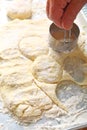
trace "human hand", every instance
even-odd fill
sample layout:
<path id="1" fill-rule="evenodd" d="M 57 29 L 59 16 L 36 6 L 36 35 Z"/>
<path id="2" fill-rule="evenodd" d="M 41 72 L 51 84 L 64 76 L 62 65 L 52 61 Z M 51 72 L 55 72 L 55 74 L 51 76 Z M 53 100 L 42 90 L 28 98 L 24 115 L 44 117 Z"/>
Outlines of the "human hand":
<path id="1" fill-rule="evenodd" d="M 73 22 L 81 8 L 87 3 L 87 0 L 47 0 L 47 3 L 46 10 L 48 18 L 52 20 L 58 27 L 63 28 L 67 30 L 69 30 L 72 26 Z"/>

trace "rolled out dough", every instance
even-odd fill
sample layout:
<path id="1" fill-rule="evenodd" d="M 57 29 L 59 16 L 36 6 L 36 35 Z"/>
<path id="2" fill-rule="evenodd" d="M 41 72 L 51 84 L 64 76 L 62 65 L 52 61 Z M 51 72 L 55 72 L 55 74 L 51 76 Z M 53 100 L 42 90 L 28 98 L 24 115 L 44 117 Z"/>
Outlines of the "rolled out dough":
<path id="1" fill-rule="evenodd" d="M 81 83 L 82 80 L 85 79 L 83 83 L 80 85 L 87 85 L 87 72 L 86 74 L 87 68 L 86 69 L 87 63 L 87 58 L 85 61 L 85 57 L 81 48 L 77 49 L 81 51 L 81 55 L 79 57 L 79 51 L 75 52 L 71 52 L 74 54 L 63 55 L 65 54 L 60 55 L 51 50 L 48 44 L 48 40 L 47 40 L 50 21 L 46 19 L 42 20 L 15 20 L 11 22 L 10 22 L 5 26 L 0 28 L 0 82 L 0 94 L 5 105 L 11 113 L 21 121 L 24 122 L 34 122 L 38 120 L 42 117 L 43 117 L 44 113 L 50 114 L 51 109 L 55 118 L 55 113 L 56 111 L 58 116 L 62 111 L 59 107 L 65 110 L 66 112 L 66 109 L 64 105 L 60 102 L 56 95 L 56 89 L 58 84 L 61 84 L 61 81 L 67 80 L 67 84 L 69 79 L 74 82 L 77 82 L 77 84 Z M 63 58 L 62 60 L 60 59 Z"/>

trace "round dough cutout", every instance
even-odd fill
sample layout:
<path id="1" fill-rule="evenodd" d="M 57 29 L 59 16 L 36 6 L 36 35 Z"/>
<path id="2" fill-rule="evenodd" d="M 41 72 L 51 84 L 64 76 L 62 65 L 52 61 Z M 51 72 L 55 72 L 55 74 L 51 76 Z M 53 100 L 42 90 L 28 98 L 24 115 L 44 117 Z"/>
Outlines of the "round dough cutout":
<path id="1" fill-rule="evenodd" d="M 42 56 L 37 57 L 32 66 L 32 73 L 35 78 L 39 81 L 47 83 L 55 83 L 59 82 L 62 76 L 62 72 L 63 72 L 61 65 L 56 62 L 52 57 L 46 55 L 42 55 Z"/>

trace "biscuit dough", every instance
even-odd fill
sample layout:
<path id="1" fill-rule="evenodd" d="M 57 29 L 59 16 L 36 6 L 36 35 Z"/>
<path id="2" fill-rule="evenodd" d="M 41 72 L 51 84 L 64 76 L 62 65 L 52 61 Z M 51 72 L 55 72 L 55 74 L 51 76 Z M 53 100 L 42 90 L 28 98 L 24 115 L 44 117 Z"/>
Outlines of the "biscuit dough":
<path id="1" fill-rule="evenodd" d="M 27 123 L 31 122 L 35 122 L 40 119 L 42 115 L 45 110 L 50 110 L 48 109 L 52 108 L 52 102 L 50 98 L 39 88 L 38 88 L 34 82 L 34 79 L 31 73 L 30 72 L 30 66 L 32 65 L 32 61 L 24 57 L 19 53 L 19 55 L 11 52 L 15 52 L 15 48 L 11 50 L 11 48 L 6 50 L 5 50 L 1 52 L 2 56 L 2 58 L 0 61 L 0 87 L 0 92 L 2 99 L 2 100 L 4 103 L 5 107 L 7 107 L 10 112 L 19 120 L 22 122 Z M 9 53 L 7 57 L 6 56 L 6 55 L 8 52 L 9 49 Z M 16 51 L 17 53 L 17 48 Z M 45 101 L 44 99 L 45 97 Z M 5 58 L 7 59 L 4 59 Z"/>
<path id="2" fill-rule="evenodd" d="M 12 73 L 25 71 L 25 72 L 29 71 L 29 66 L 31 66 L 32 62 L 32 61 L 26 58 L 22 55 L 21 54 L 18 50 L 17 48 L 11 48 L 1 51 L 0 56 L 0 74 L 1 76 L 6 75 L 12 74 Z"/>
<path id="3" fill-rule="evenodd" d="M 13 0 L 9 6 L 7 12 L 7 16 L 12 19 L 24 19 L 31 18 L 32 14 L 32 3 L 31 5 L 32 1 L 30 0 Z"/>
<path id="4" fill-rule="evenodd" d="M 38 33 L 38 36 L 43 37 L 45 39 L 47 39 L 48 35 L 48 28 L 50 24 L 50 23 L 48 19 L 38 20 L 21 20 L 23 21 L 16 19 L 18 20 L 14 20 L 5 25 L 6 26 L 0 27 L 0 42 L 4 44 L 0 44 L 0 53 L 3 50 L 11 48 L 18 48 L 18 45 L 22 39 L 28 36 L 28 37 L 33 35 L 37 35 Z"/>
<path id="5" fill-rule="evenodd" d="M 48 48 L 46 41 L 44 39 L 37 35 L 33 35 L 30 37 L 28 37 L 24 38 L 21 42 L 20 40 L 19 47 L 19 48 L 22 54 L 28 58 L 32 60 L 33 60 L 37 57 L 44 54 L 48 54 L 49 49 Z"/>
<path id="6" fill-rule="evenodd" d="M 58 64 L 51 56 L 45 55 L 43 55 L 36 58 L 36 59 L 32 65 L 32 73 L 35 78 L 39 81 L 47 83 L 55 83 L 59 82 L 62 76 L 62 71 L 63 73 L 62 66 L 61 68 L 60 64 Z"/>
<path id="7" fill-rule="evenodd" d="M 46 20 L 36 21 L 38 20 L 33 21 L 27 20 L 26 21 L 14 20 L 7 25 L 3 27 L 0 28 L 0 42 L 4 44 L 0 44 L 0 93 L 4 104 L 13 115 L 21 121 L 24 122 L 34 122 L 41 118 L 42 115 L 44 111 L 49 109 L 51 108 L 53 103 L 49 97 L 39 88 L 37 86 L 34 82 L 33 77 L 30 71 L 32 63 L 32 61 L 23 56 L 18 49 L 18 45 L 21 40 L 25 37 L 37 34 L 37 30 L 38 32 L 39 37 L 42 37 L 46 35 L 45 31 L 48 33 L 46 30 L 48 30 L 47 25 L 49 25 L 49 22 Z M 39 30 L 37 27 L 39 24 Z M 44 27 L 42 25 L 43 23 Z"/>
<path id="8" fill-rule="evenodd" d="M 38 82 L 40 81 L 35 80 L 35 84 L 36 83 L 38 88 L 39 88 L 52 100 L 55 105 L 61 108 L 61 110 L 64 110 L 64 112 L 67 112 L 67 108 L 61 103 L 57 97 L 56 92 L 57 84 L 49 84 L 42 82 Z"/>
<path id="9" fill-rule="evenodd" d="M 63 116 L 66 115 L 66 112 L 62 110 L 61 112 L 61 109 L 56 105 L 52 105 L 54 106 L 50 109 L 44 112 L 45 116 L 49 118 L 55 118 L 59 117 L 63 115 Z"/>
<path id="10" fill-rule="evenodd" d="M 1 53 L 0 51 L 0 59 L 4 59 L 8 60 L 13 58 L 17 58 L 21 56 L 22 56 L 18 49 L 16 48 L 10 48 L 5 50 L 4 49 Z"/>
<path id="11" fill-rule="evenodd" d="M 21 82 L 15 82 L 15 84 L 12 82 L 9 83 L 9 86 L 7 81 L 7 84 L 3 84 L 2 82 L 1 86 L 2 84 L 1 90 L 0 88 L 2 98 L 5 104 L 5 105 L 16 118 L 20 121 L 25 123 L 34 122 L 35 122 L 40 119 L 42 115 L 45 110 L 50 110 L 48 109 L 52 108 L 52 102 L 49 98 L 49 97 L 44 94 L 44 92 L 39 89 L 35 84 L 35 83 L 32 82 L 32 79 L 28 80 L 28 83 L 26 80 L 26 83 L 21 80 L 23 80 L 20 76 L 20 80 Z M 16 81 L 16 78 L 15 77 L 11 77 L 15 80 Z M 18 78 L 17 74 L 16 75 Z"/>
<path id="12" fill-rule="evenodd" d="M 10 22 L 5 26 L 0 28 L 0 82 L 0 93 L 2 100 L 4 104 L 13 115 L 22 122 L 34 122 L 38 120 L 42 117 L 47 114 L 48 117 L 53 116 L 60 115 L 64 114 L 64 111 L 66 114 L 66 107 L 62 104 L 57 96 L 56 92 L 59 84 L 62 88 L 62 82 L 66 81 L 71 80 L 71 82 L 75 82 L 78 84 L 83 85 L 87 85 L 87 67 L 86 69 L 87 63 L 87 59 L 85 60 L 84 52 L 80 49 L 82 48 L 77 49 L 81 51 L 81 55 L 79 55 L 79 51 L 73 52 L 71 52 L 75 54 L 61 55 L 58 54 L 60 53 L 56 53 L 49 48 L 48 43 L 47 36 L 48 38 L 48 31 L 50 23 L 50 21 L 46 19 L 42 20 L 15 20 L 11 22 Z"/>

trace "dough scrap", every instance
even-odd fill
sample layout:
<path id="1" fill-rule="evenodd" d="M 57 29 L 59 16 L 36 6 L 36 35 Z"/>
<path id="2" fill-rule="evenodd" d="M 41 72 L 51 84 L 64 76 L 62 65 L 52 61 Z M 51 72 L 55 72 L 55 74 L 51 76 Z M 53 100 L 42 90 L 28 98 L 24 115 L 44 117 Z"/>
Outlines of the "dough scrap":
<path id="1" fill-rule="evenodd" d="M 40 119 L 44 111 L 49 110 L 51 107 L 52 109 L 52 102 L 49 98 L 49 97 L 46 96 L 43 91 L 40 90 L 34 83 L 30 81 L 30 82 L 24 84 L 14 85 L 14 86 L 10 84 L 11 85 L 3 85 L 2 83 L 2 87 L 0 89 L 3 100 L 5 105 L 9 110 L 19 121 L 24 122 L 24 123 L 35 122 Z"/>
<path id="2" fill-rule="evenodd" d="M 62 76 L 62 71 L 63 73 L 62 67 L 59 65 L 61 64 L 59 64 L 50 56 L 46 55 L 42 55 L 42 56 L 37 57 L 33 64 L 32 65 L 32 70 L 31 70 L 34 77 L 39 81 L 40 81 L 47 83 L 51 83 L 49 84 L 54 83 L 55 83 L 59 82 Z"/>
<path id="3" fill-rule="evenodd" d="M 19 49 L 23 55 L 32 60 L 33 60 L 37 57 L 44 54 L 48 54 L 49 49 L 47 45 L 47 43 L 44 39 L 37 35 L 32 35 L 34 36 L 27 37 L 21 40 L 19 44 Z"/>
<path id="4" fill-rule="evenodd" d="M 63 115 L 63 116 L 66 115 L 66 112 L 60 109 L 57 105 L 52 105 L 54 106 L 50 109 L 44 112 L 45 116 L 48 118 L 53 118 L 53 119 L 58 117 L 58 118 Z"/>
<path id="5" fill-rule="evenodd" d="M 7 12 L 7 16 L 12 19 L 24 19 L 31 18 L 32 14 L 32 3 L 31 5 L 32 1 L 30 0 L 13 0 L 8 8 Z"/>

